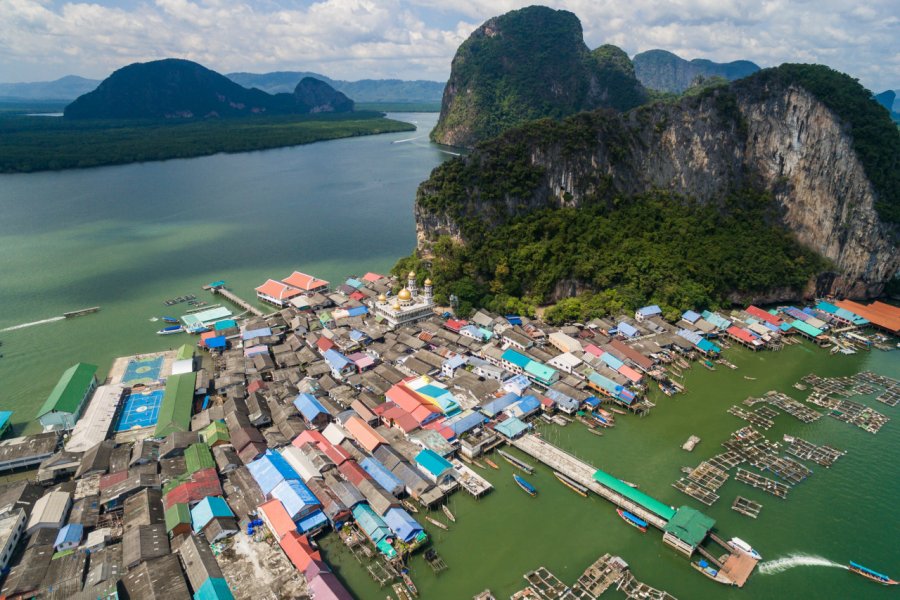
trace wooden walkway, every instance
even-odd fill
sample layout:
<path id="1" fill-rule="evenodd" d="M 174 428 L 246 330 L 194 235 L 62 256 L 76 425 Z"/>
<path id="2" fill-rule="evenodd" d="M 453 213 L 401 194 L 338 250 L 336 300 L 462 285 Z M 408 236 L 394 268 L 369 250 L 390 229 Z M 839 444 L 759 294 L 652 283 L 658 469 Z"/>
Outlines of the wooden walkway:
<path id="1" fill-rule="evenodd" d="M 224 297 L 234 304 L 256 316 L 264 316 L 264 312 L 247 301 L 241 298 L 231 291 L 222 287 L 208 288 L 214 294 L 218 294 Z"/>

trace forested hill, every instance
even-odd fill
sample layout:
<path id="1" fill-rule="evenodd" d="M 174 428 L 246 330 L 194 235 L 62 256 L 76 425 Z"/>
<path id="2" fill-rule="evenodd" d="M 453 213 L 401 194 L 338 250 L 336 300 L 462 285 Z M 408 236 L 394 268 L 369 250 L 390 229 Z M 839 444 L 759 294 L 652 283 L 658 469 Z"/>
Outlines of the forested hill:
<path id="1" fill-rule="evenodd" d="M 114 72 L 93 91 L 81 96 L 65 108 L 66 118 L 89 119 L 174 119 L 241 116 L 261 114 L 306 114 L 324 112 L 348 112 L 353 110 L 353 102 L 344 95 L 318 79 L 306 78 L 298 83 L 293 94 L 269 94 L 260 90 L 244 88 L 222 75 L 193 62 L 179 59 L 166 59 L 129 65 Z"/>
<path id="2" fill-rule="evenodd" d="M 859 296 L 877 295 L 900 268 L 897 236 L 900 213 L 900 136 L 884 110 L 856 80 L 820 65 L 785 65 L 672 102 L 658 102 L 621 114 L 610 111 L 585 112 L 559 121 L 547 119 L 527 123 L 481 145 L 470 155 L 443 163 L 420 187 L 415 205 L 420 256 L 434 256 L 435 267 L 459 268 L 457 288 L 437 291 L 455 294 L 473 303 L 521 301 L 538 304 L 587 290 L 617 290 L 616 302 L 656 302 L 678 308 L 723 302 L 735 296 L 772 301 L 819 293 Z"/>
<path id="3" fill-rule="evenodd" d="M 510 12 L 486 21 L 459 47 L 451 65 L 451 74 L 444 91 L 440 117 L 431 135 L 433 141 L 454 146 L 471 147 L 477 142 L 492 137 L 513 126 L 542 117 L 560 118 L 580 111 L 604 107 L 626 110 L 642 103 L 646 98 L 645 90 L 636 79 L 631 61 L 624 52 L 613 46 L 604 46 L 592 53 L 585 44 L 580 20 L 570 12 L 538 6 L 534 6 Z"/>
<path id="4" fill-rule="evenodd" d="M 693 85 L 699 78 L 721 77 L 730 81 L 745 77 L 761 70 L 758 65 L 750 61 L 742 60 L 725 63 L 719 63 L 704 59 L 686 60 L 666 50 L 654 49 L 637 54 L 633 57 L 634 69 L 637 77 L 645 87 L 653 90 L 677 93 L 683 92 Z"/>

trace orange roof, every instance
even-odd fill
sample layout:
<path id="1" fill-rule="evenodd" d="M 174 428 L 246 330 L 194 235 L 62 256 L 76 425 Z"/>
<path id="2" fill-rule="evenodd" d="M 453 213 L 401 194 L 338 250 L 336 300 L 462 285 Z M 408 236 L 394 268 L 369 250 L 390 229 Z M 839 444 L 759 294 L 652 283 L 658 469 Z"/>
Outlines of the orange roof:
<path id="1" fill-rule="evenodd" d="M 301 292 L 280 282 L 270 279 L 262 285 L 254 289 L 256 292 L 280 300 L 285 300 L 300 295 Z"/>
<path id="2" fill-rule="evenodd" d="M 432 413 L 441 413 L 441 409 L 430 403 L 424 403 L 419 395 L 407 387 L 403 383 L 399 383 L 390 388 L 385 394 L 386 398 L 410 414 L 420 423 L 429 418 Z"/>
<path id="3" fill-rule="evenodd" d="M 280 545 L 285 553 L 297 569 L 304 572 L 313 560 L 321 560 L 321 554 L 317 551 L 313 551 L 305 536 L 295 531 L 284 536 L 280 541 Z"/>
<path id="4" fill-rule="evenodd" d="M 388 443 L 386 439 L 377 432 L 361 418 L 354 415 L 347 420 L 344 425 L 346 429 L 368 452 L 372 452 L 380 445 Z"/>
<path id="5" fill-rule="evenodd" d="M 322 443 L 329 443 L 325 437 L 318 431 L 314 430 L 306 430 L 302 432 L 293 440 L 292 445 L 300 447 L 307 443 L 311 443 L 318 446 Z"/>
<path id="6" fill-rule="evenodd" d="M 369 272 L 364 275 L 362 280 L 369 282 L 375 282 L 379 280 L 384 278 L 384 276 L 373 272 Z"/>
<path id="7" fill-rule="evenodd" d="M 292 531 L 296 531 L 296 526 L 281 501 L 276 499 L 266 502 L 258 507 L 263 519 L 277 539 L 281 540 L 286 534 Z"/>
<path id="8" fill-rule="evenodd" d="M 849 300 L 835 301 L 835 305 L 850 311 L 866 319 L 872 323 L 895 333 L 900 332 L 900 308 L 876 301 L 866 306 Z"/>
<path id="9" fill-rule="evenodd" d="M 292 287 L 300 290 L 309 291 L 317 289 L 323 286 L 327 286 L 329 282 L 322 280 L 310 275 L 295 271 L 289 276 L 281 281 Z"/>

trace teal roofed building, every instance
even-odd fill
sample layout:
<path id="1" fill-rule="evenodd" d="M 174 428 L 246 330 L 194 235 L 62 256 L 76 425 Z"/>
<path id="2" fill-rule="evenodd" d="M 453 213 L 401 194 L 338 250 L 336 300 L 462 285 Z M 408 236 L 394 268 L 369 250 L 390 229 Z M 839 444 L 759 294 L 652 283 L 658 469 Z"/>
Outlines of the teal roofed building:
<path id="1" fill-rule="evenodd" d="M 645 493 L 628 485 L 623 481 L 601 470 L 597 470 L 593 475 L 593 479 L 598 483 L 608 488 L 623 497 L 635 503 L 644 509 L 667 521 L 671 519 L 676 513 L 675 509 L 659 501 Z"/>
<path id="2" fill-rule="evenodd" d="M 669 520 L 664 529 L 663 541 L 680 552 L 690 557 L 696 548 L 701 544 L 715 524 L 715 520 L 701 512 L 688 506 L 681 506 Z"/>
<path id="3" fill-rule="evenodd" d="M 225 580 L 218 577 L 209 577 L 206 580 L 193 595 L 194 600 L 234 600 L 234 597 Z"/>
<path id="4" fill-rule="evenodd" d="M 451 463 L 432 450 L 428 449 L 424 449 L 416 455 L 415 460 L 418 465 L 426 476 L 435 483 L 440 484 L 444 483 L 453 478 L 454 468 Z"/>
<path id="5" fill-rule="evenodd" d="M 38 412 L 37 416 L 45 431 L 60 430 L 72 430 L 81 415 L 88 401 L 98 384 L 96 376 L 97 366 L 84 363 L 79 363 L 66 370 Z"/>
<path id="6" fill-rule="evenodd" d="M 559 378 L 559 373 L 554 369 L 537 361 L 531 360 L 525 365 L 525 374 L 533 380 L 548 387 L 558 382 Z"/>
<path id="7" fill-rule="evenodd" d="M 0 411 L 0 439 L 4 436 L 9 429 L 11 424 L 12 411 Z"/>

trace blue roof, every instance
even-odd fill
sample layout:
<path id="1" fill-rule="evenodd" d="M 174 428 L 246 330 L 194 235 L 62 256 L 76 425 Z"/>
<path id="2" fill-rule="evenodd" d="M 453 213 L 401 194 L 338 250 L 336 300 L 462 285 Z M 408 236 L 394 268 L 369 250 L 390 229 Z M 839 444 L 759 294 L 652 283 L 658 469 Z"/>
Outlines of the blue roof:
<path id="1" fill-rule="evenodd" d="M 528 424 L 515 417 L 510 417 L 499 424 L 495 426 L 495 430 L 508 437 L 513 438 L 532 427 Z"/>
<path id="2" fill-rule="evenodd" d="M 634 401 L 634 395 L 623 386 L 600 374 L 593 372 L 588 376 L 588 380 L 608 393 L 612 396 L 617 398 L 629 404 Z"/>
<path id="3" fill-rule="evenodd" d="M 57 547 L 65 543 L 80 543 L 83 535 L 83 525 L 75 523 L 70 523 L 60 529 L 54 543 L 54 547 Z"/>
<path id="4" fill-rule="evenodd" d="M 578 400 L 556 390 L 548 389 L 544 395 L 558 404 L 557 405 L 574 411 L 580 404 Z"/>
<path id="5" fill-rule="evenodd" d="M 499 398 L 495 399 L 488 402 L 483 405 L 480 410 L 481 412 L 489 417 L 493 417 L 498 414 L 510 405 L 519 400 L 519 396 L 511 392 Z"/>
<path id="6" fill-rule="evenodd" d="M 272 489 L 271 494 L 273 497 L 281 501 L 291 518 L 295 520 L 306 515 L 321 505 L 318 499 L 310 489 L 303 482 L 298 479 L 285 479 Z"/>
<path id="7" fill-rule="evenodd" d="M 514 326 L 517 325 L 522 325 L 522 321 L 520 316 L 516 315 L 506 315 L 505 318 L 508 322 L 509 324 Z"/>
<path id="8" fill-rule="evenodd" d="M 701 318 L 701 315 L 691 310 L 686 310 L 682 315 L 682 319 L 683 319 L 690 323 L 694 323 Z"/>
<path id="9" fill-rule="evenodd" d="M 271 450 L 267 450 L 263 456 L 247 465 L 248 469 L 252 476 L 259 486 L 264 496 L 266 496 L 280 483 L 286 479 L 300 480 L 300 476 L 296 472 L 285 460 L 280 454 Z"/>
<path id="10" fill-rule="evenodd" d="M 214 324 L 214 331 L 221 331 L 226 329 L 235 328 L 237 327 L 237 322 L 233 319 L 226 319 L 219 321 Z"/>
<path id="11" fill-rule="evenodd" d="M 528 395 L 506 409 L 509 414 L 519 417 L 531 414 L 540 408 L 540 400 L 536 397 L 532 395 Z"/>
<path id="12" fill-rule="evenodd" d="M 271 328 L 267 327 L 245 331 L 242 335 L 242 340 L 248 340 L 260 337 L 264 337 L 272 335 Z"/>
<path id="13" fill-rule="evenodd" d="M 509 347 L 501 356 L 502 359 L 524 369 L 532 359 Z"/>
<path id="14" fill-rule="evenodd" d="M 330 349 L 325 351 L 324 358 L 331 368 L 339 371 L 352 362 L 340 353 L 332 349 Z"/>
<path id="15" fill-rule="evenodd" d="M 405 510 L 401 508 L 391 508 L 386 513 L 383 520 L 398 538 L 405 542 L 413 541 L 423 530 L 420 524 Z"/>
<path id="16" fill-rule="evenodd" d="M 466 356 L 457 354 L 448 358 L 444 361 L 443 365 L 452 368 L 458 368 L 466 364 L 468 360 Z"/>
<path id="17" fill-rule="evenodd" d="M 436 477 L 440 477 L 445 473 L 453 468 L 451 463 L 433 451 L 426 448 L 419 452 L 415 458 L 416 462 L 424 469 Z"/>
<path id="18" fill-rule="evenodd" d="M 645 317 L 649 316 L 658 315 L 662 313 L 661 308 L 657 305 L 650 305 L 645 307 L 638 309 L 637 313 Z"/>
<path id="19" fill-rule="evenodd" d="M 207 348 L 214 349 L 223 349 L 227 347 L 227 341 L 225 336 L 218 336 L 207 338 L 204 342 Z"/>
<path id="20" fill-rule="evenodd" d="M 328 520 L 325 514 L 321 510 L 317 510 L 297 521 L 298 530 L 303 534 L 321 527 L 327 524 Z"/>
<path id="21" fill-rule="evenodd" d="M 614 370 L 618 370 L 622 366 L 624 365 L 623 361 L 622 361 L 609 352 L 604 350 L 604 353 L 599 357 L 601 361 L 609 366 Z"/>
<path id="22" fill-rule="evenodd" d="M 383 539 L 391 535 L 391 530 L 382 518 L 375 513 L 367 503 L 360 503 L 352 509 L 353 518 L 368 537 L 376 544 Z"/>
<path id="23" fill-rule="evenodd" d="M 359 307 L 354 307 L 347 309 L 348 315 L 352 317 L 362 316 L 368 314 L 368 309 L 364 306 L 357 306 Z"/>
<path id="24" fill-rule="evenodd" d="M 192 525 L 194 532 L 199 532 L 213 519 L 217 517 L 234 517 L 234 514 L 224 499 L 218 496 L 207 496 L 191 509 L 191 515 Z"/>
<path id="25" fill-rule="evenodd" d="M 208 577 L 193 596 L 194 600 L 234 600 L 234 597 L 225 580 L 221 578 Z"/>
<path id="26" fill-rule="evenodd" d="M 378 460 L 372 457 L 365 457 L 359 464 L 379 485 L 391 494 L 396 495 L 404 489 L 404 483 Z"/>
<path id="27" fill-rule="evenodd" d="M 617 326 L 617 331 L 622 334 L 629 338 L 634 336 L 638 334 L 638 330 L 634 327 L 626 322 L 622 321 Z"/>
<path id="28" fill-rule="evenodd" d="M 731 326 L 732 322 L 718 314 L 708 311 L 703 311 L 702 316 L 705 320 L 709 322 L 716 327 L 720 329 L 726 329 Z"/>
<path id="29" fill-rule="evenodd" d="M 307 421 L 312 422 L 315 418 L 321 414 L 329 414 L 323 405 L 313 396 L 307 393 L 301 393 L 294 399 L 293 404 L 301 414 Z"/>
<path id="30" fill-rule="evenodd" d="M 362 341 L 367 337 L 366 334 L 357 330 L 352 329 L 349 334 L 350 339 L 356 342 Z"/>
<path id="31" fill-rule="evenodd" d="M 354 278 L 348 278 L 345 283 L 345 284 L 349 286 L 357 289 L 363 286 L 362 282 Z"/>
<path id="32" fill-rule="evenodd" d="M 9 421 L 14 411 L 0 411 L 0 431 L 2 431 Z"/>
<path id="33" fill-rule="evenodd" d="M 477 427 L 487 421 L 483 414 L 475 411 L 462 415 L 451 422 L 446 423 L 456 435 L 459 436 Z"/>

